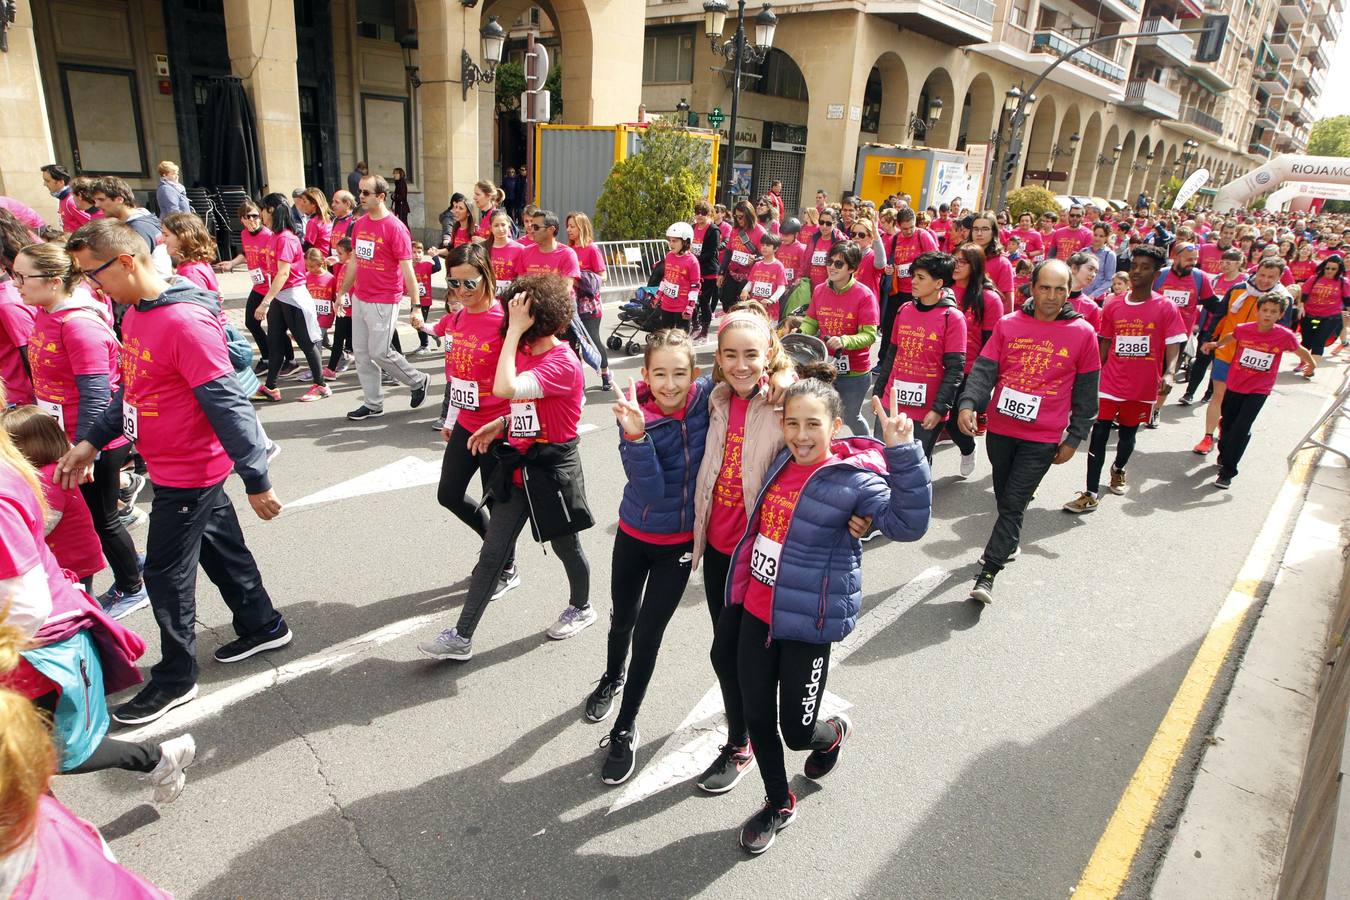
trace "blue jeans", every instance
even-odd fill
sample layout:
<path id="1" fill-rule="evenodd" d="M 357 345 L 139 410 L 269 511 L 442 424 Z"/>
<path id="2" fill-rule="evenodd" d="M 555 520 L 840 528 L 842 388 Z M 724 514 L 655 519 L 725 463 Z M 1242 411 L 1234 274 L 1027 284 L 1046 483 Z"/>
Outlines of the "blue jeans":
<path id="1" fill-rule="evenodd" d="M 862 414 L 863 405 L 869 396 L 872 380 L 868 372 L 840 376 L 834 384 L 842 402 L 844 424 L 850 428 L 854 436 L 870 436 L 871 432 Z"/>

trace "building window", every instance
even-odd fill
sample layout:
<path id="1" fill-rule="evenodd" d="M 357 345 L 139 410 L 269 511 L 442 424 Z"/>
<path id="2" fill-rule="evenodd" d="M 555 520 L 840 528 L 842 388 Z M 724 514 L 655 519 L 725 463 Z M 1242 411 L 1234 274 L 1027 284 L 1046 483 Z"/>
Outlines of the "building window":
<path id="1" fill-rule="evenodd" d="M 409 183 L 415 180 L 412 164 L 412 125 L 408 98 L 363 93 L 362 106 L 365 158 L 372 173 L 379 173 L 389 177 L 395 167 L 403 168 Z"/>
<path id="2" fill-rule="evenodd" d="M 764 63 L 758 66 L 758 72 L 762 77 L 756 80 L 752 79 L 746 88 L 753 92 L 793 100 L 808 101 L 807 87 L 801 71 L 791 57 L 777 49 L 771 49 Z"/>
<path id="3" fill-rule="evenodd" d="M 392 41 L 397 40 L 397 19 L 396 0 L 356 0 L 356 30 L 359 37 Z"/>
<path id="4" fill-rule="evenodd" d="M 107 67 L 61 64 L 58 68 L 70 135 L 72 140 L 76 173 L 90 172 L 127 177 L 142 177 L 149 173 L 136 80 L 134 71 Z"/>
<path id="5" fill-rule="evenodd" d="M 1030 13 L 1032 0 L 1012 0 L 1009 7 L 1008 14 L 1008 23 L 1013 26 L 1018 28 L 1027 29 L 1030 21 Z"/>
<path id="6" fill-rule="evenodd" d="M 694 37 L 691 31 L 659 32 L 647 35 L 645 46 L 643 83 L 687 83 L 692 81 L 694 46 Z"/>

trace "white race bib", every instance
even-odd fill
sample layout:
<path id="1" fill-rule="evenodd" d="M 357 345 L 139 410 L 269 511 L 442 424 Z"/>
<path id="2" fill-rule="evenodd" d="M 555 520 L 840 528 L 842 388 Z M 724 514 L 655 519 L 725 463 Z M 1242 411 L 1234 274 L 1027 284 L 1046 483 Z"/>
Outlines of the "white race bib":
<path id="1" fill-rule="evenodd" d="M 754 282 L 751 287 L 750 293 L 752 297 L 767 299 L 772 295 L 774 286 L 770 283 L 760 282 Z"/>
<path id="2" fill-rule="evenodd" d="M 453 348 L 453 335 L 448 333 L 443 337 L 444 351 L 447 357 L 451 355 Z"/>
<path id="3" fill-rule="evenodd" d="M 1275 354 L 1258 350 L 1248 347 L 1243 349 L 1238 361 L 1240 366 L 1258 372 L 1269 372 L 1273 368 L 1275 360 Z"/>
<path id="4" fill-rule="evenodd" d="M 1150 355 L 1151 347 L 1151 339 L 1146 335 L 1115 335 L 1114 351 L 1118 357 L 1133 358 L 1146 358 Z"/>
<path id="5" fill-rule="evenodd" d="M 785 267 L 785 279 L 789 285 L 795 280 L 795 269 L 791 267 Z"/>
<path id="6" fill-rule="evenodd" d="M 451 377 L 450 382 L 450 405 L 458 409 L 465 410 L 479 410 L 479 386 L 477 381 Z"/>
<path id="7" fill-rule="evenodd" d="M 65 427 L 63 408 L 62 404 L 44 400 L 39 397 L 36 401 L 37 407 L 43 412 L 55 419 L 59 427 L 64 431 Z"/>
<path id="8" fill-rule="evenodd" d="M 358 238 L 355 243 L 354 251 L 356 258 L 368 261 L 374 259 L 375 249 L 375 244 L 373 240 Z"/>
<path id="9" fill-rule="evenodd" d="M 693 242 L 691 245 L 691 251 L 693 255 L 697 256 L 701 255 L 702 246 L 703 246 L 702 242 Z"/>
<path id="10" fill-rule="evenodd" d="M 321 315 L 330 315 L 332 312 L 332 306 L 331 301 L 324 299 L 320 300 L 316 298 L 315 303 L 316 314 Z"/>
<path id="11" fill-rule="evenodd" d="M 751 256 L 747 251 L 741 250 L 734 250 L 731 255 L 731 261 L 737 265 L 748 266 L 751 262 Z"/>
<path id="12" fill-rule="evenodd" d="M 839 375 L 847 375 L 851 372 L 850 359 L 846 353 L 842 353 L 832 359 L 832 363 L 836 371 Z"/>
<path id="13" fill-rule="evenodd" d="M 897 265 L 895 273 L 897 277 L 902 278 L 910 277 L 911 264 L 907 263 L 905 264 Z"/>
<path id="14" fill-rule="evenodd" d="M 511 402 L 509 430 L 511 436 L 518 438 L 530 438 L 537 437 L 540 433 L 540 425 L 535 402 Z"/>
<path id="15" fill-rule="evenodd" d="M 997 407 L 997 411 L 1011 418 L 1027 423 L 1034 422 L 1038 415 L 1043 397 L 1018 391 L 1004 386 Z"/>
<path id="16" fill-rule="evenodd" d="M 134 443 L 138 438 L 138 412 L 136 408 L 124 400 L 123 405 L 123 434 L 126 439 Z"/>
<path id="17" fill-rule="evenodd" d="M 895 392 L 897 405 L 921 408 L 926 406 L 927 383 L 914 383 L 902 381 L 895 381 L 892 388 Z"/>
<path id="18" fill-rule="evenodd" d="M 659 292 L 663 295 L 670 298 L 677 298 L 679 294 L 679 285 L 675 283 L 664 280 L 660 283 Z"/>
<path id="19" fill-rule="evenodd" d="M 828 250 L 814 250 L 811 256 L 811 265 L 814 267 L 824 267 L 827 263 Z"/>
<path id="20" fill-rule="evenodd" d="M 420 282 L 418 284 L 418 294 L 419 298 L 427 296 L 428 292 L 426 285 Z"/>
<path id="21" fill-rule="evenodd" d="M 1180 290 L 1165 290 L 1164 295 L 1166 299 L 1172 302 L 1179 308 L 1187 308 L 1190 304 L 1191 295 L 1188 291 Z"/>
<path id="22" fill-rule="evenodd" d="M 252 284 L 257 285 L 261 285 L 266 282 L 266 278 L 263 272 L 260 268 L 251 268 L 247 270 Z"/>
<path id="23" fill-rule="evenodd" d="M 499 295 L 509 289 L 513 279 L 497 280 L 496 283 L 496 287 Z"/>
<path id="24" fill-rule="evenodd" d="M 766 585 L 772 586 L 776 583 L 779 561 L 783 546 L 780 542 L 775 541 L 762 534 L 758 534 L 752 548 L 751 573 L 755 579 Z"/>

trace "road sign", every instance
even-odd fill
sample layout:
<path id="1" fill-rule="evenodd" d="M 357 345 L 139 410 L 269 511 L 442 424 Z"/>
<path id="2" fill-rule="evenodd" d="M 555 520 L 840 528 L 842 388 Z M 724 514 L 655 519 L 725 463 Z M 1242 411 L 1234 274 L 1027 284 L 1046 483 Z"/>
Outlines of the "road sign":
<path id="1" fill-rule="evenodd" d="M 535 43 L 532 52 L 526 54 L 524 72 L 526 83 L 527 91 L 539 91 L 544 89 L 549 74 L 550 62 L 548 51 L 544 45 Z"/>
<path id="2" fill-rule="evenodd" d="M 1067 181 L 1068 176 L 1066 172 L 1050 170 L 1025 170 L 1023 182 L 1032 181 L 1057 182 Z"/>
<path id="3" fill-rule="evenodd" d="M 725 116 L 720 106 L 714 107 L 712 111 L 708 113 L 708 120 L 711 126 L 715 129 L 721 126 L 722 122 L 725 120 Z"/>

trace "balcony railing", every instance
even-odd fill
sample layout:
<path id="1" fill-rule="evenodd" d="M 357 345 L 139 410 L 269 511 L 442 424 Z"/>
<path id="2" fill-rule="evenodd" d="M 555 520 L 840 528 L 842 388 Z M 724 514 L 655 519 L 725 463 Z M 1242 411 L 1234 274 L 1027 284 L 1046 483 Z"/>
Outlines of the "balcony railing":
<path id="1" fill-rule="evenodd" d="M 1330 11 L 1327 16 L 1323 18 L 1320 24 L 1323 33 L 1328 40 L 1334 43 L 1338 39 L 1340 27 L 1342 23 L 1341 14 L 1339 11 Z"/>
<path id="2" fill-rule="evenodd" d="M 1103 79 L 1122 85 L 1126 79 L 1126 71 L 1124 67 L 1090 50 L 1080 50 L 1068 59 L 1069 63 Z M 1049 53 L 1057 56 L 1072 50 L 1080 41 L 1076 42 L 1053 30 L 1042 29 L 1035 32 L 1032 38 L 1032 52 Z"/>
<path id="3" fill-rule="evenodd" d="M 996 4 L 990 0 L 937 0 L 940 4 L 956 10 L 988 24 L 992 24 Z"/>
<path id="4" fill-rule="evenodd" d="M 1284 21 L 1291 24 L 1301 25 L 1306 21 L 1309 15 L 1309 7 L 1306 0 L 1280 0 L 1278 11 L 1279 17 Z"/>
<path id="5" fill-rule="evenodd" d="M 1271 69 L 1259 75 L 1259 83 L 1268 91 L 1272 94 L 1281 96 L 1287 92 L 1289 88 L 1289 79 L 1275 69 Z"/>
<path id="6" fill-rule="evenodd" d="M 1161 36 L 1151 36 L 1158 32 L 1173 32 L 1178 30 L 1177 25 L 1165 18 L 1156 17 L 1143 20 L 1140 30 L 1148 36 L 1138 38 L 1136 44 L 1137 48 L 1155 47 L 1182 65 L 1189 65 L 1193 58 L 1194 44 L 1190 37 L 1183 34 L 1165 34 Z"/>
<path id="7" fill-rule="evenodd" d="M 1128 83 L 1125 93 L 1125 105 L 1139 108 L 1175 119 L 1179 117 L 1181 109 L 1181 99 L 1179 94 L 1152 80 L 1139 79 Z"/>
<path id="8" fill-rule="evenodd" d="M 1247 153 L 1269 158 L 1271 155 L 1271 148 L 1267 145 L 1254 141 L 1248 144 Z"/>
<path id="9" fill-rule="evenodd" d="M 1259 108 L 1257 115 L 1258 120 L 1270 122 L 1272 126 L 1280 121 L 1280 116 L 1278 111 L 1274 106 L 1266 105 Z"/>
<path id="10" fill-rule="evenodd" d="M 1196 126 L 1217 136 L 1222 134 L 1223 127 L 1221 120 L 1210 114 L 1194 107 L 1185 107 L 1178 118 L 1184 122 Z"/>
<path id="11" fill-rule="evenodd" d="M 1268 43 L 1277 57 L 1282 60 L 1293 60 L 1298 56 L 1301 42 L 1288 32 L 1273 34 Z"/>

